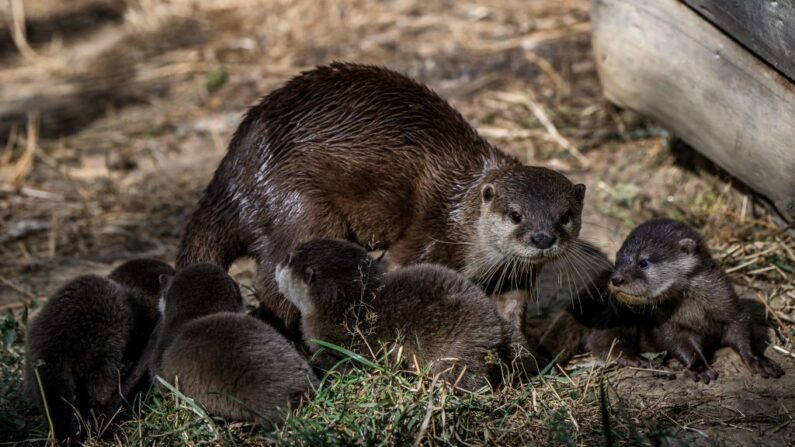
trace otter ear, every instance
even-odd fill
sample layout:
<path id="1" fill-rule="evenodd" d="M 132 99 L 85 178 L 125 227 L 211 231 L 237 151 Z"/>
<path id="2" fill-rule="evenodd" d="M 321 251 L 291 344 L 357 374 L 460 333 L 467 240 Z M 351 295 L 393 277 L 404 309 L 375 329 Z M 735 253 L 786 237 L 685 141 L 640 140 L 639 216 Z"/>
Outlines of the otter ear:
<path id="1" fill-rule="evenodd" d="M 692 239 L 688 238 L 683 238 L 685 239 L 681 239 L 678 243 L 679 247 L 684 253 L 691 254 L 695 251 L 697 243 Z"/>
<path id="2" fill-rule="evenodd" d="M 169 283 L 172 276 L 173 275 L 166 274 L 163 274 L 159 275 L 159 280 L 161 291 L 165 290 L 167 287 Z"/>
<path id="3" fill-rule="evenodd" d="M 486 183 L 481 189 L 481 194 L 483 202 L 488 203 L 493 199 L 496 194 L 494 185 L 490 183 Z"/>
<path id="4" fill-rule="evenodd" d="M 314 283 L 315 279 L 315 273 L 314 269 L 310 268 L 307 268 L 304 273 L 304 279 L 307 285 L 311 285 Z"/>
<path id="5" fill-rule="evenodd" d="M 582 203 L 584 200 L 586 189 L 586 185 L 582 184 L 576 184 L 574 187 L 575 197 L 578 202 Z"/>

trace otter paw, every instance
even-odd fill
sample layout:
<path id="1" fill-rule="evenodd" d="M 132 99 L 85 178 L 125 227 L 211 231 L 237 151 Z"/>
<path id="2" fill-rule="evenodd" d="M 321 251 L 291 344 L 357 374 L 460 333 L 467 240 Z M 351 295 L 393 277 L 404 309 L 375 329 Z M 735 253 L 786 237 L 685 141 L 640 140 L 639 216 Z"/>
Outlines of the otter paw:
<path id="1" fill-rule="evenodd" d="M 780 378 L 784 373 L 783 369 L 774 361 L 768 358 L 760 356 L 748 359 L 747 363 L 752 372 L 759 375 L 764 378 Z"/>
<path id="2" fill-rule="evenodd" d="M 653 363 L 647 359 L 640 356 L 622 356 L 617 359 L 617 363 L 621 365 L 625 366 L 650 369 L 654 367 Z"/>
<path id="3" fill-rule="evenodd" d="M 708 384 L 718 378 L 718 373 L 712 368 L 699 365 L 699 366 L 691 368 L 687 370 L 687 375 L 693 380 L 697 382 L 703 382 L 704 384 Z"/>

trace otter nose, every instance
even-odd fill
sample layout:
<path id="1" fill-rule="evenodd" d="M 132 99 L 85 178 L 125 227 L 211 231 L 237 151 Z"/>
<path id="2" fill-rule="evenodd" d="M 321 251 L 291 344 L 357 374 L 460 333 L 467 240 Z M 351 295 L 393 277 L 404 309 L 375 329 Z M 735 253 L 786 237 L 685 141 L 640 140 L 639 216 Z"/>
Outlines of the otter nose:
<path id="1" fill-rule="evenodd" d="M 624 283 L 624 278 L 620 275 L 615 275 L 611 277 L 611 282 L 615 287 Z"/>
<path id="2" fill-rule="evenodd" d="M 533 234 L 530 238 L 532 242 L 537 248 L 544 249 L 550 248 L 556 241 L 556 237 L 545 232 L 538 232 Z"/>

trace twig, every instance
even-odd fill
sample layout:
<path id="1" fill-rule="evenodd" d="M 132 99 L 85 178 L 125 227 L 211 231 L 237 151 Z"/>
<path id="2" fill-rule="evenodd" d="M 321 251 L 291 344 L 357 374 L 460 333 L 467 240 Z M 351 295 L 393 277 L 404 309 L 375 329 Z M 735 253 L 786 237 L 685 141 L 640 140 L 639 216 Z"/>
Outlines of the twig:
<path id="1" fill-rule="evenodd" d="M 13 154 L 13 149 L 16 144 L 17 140 L 17 134 L 18 130 L 16 122 L 12 122 L 9 132 L 8 138 L 3 153 L 1 158 L 0 156 L 0 167 L 10 162 Z"/>
<path id="2" fill-rule="evenodd" d="M 32 300 L 38 299 L 31 293 L 26 291 L 12 281 L 1 275 L 0 276 L 0 282 L 1 282 L 10 288 L 14 290 L 20 294 L 25 296 Z"/>
<path id="3" fill-rule="evenodd" d="M 777 351 L 794 359 L 795 359 L 795 354 L 792 353 L 792 352 L 785 349 L 784 348 L 777 345 L 772 345 L 772 348 Z"/>
<path id="4" fill-rule="evenodd" d="M 561 92 L 562 96 L 568 96 L 571 92 L 571 88 L 568 82 L 567 83 L 550 62 L 546 59 L 531 51 L 524 54 L 527 61 L 536 65 L 545 73 Z"/>
<path id="5" fill-rule="evenodd" d="M 58 220 L 55 213 L 53 213 L 48 241 L 48 253 L 51 260 L 55 258 L 57 249 L 57 228 Z"/>
<path id="6" fill-rule="evenodd" d="M 489 127 L 478 127 L 478 133 L 484 137 L 489 138 L 517 139 L 530 138 L 528 137 L 538 136 L 540 132 L 533 129 L 512 129 Z"/>
<path id="7" fill-rule="evenodd" d="M 31 305 L 33 301 L 24 300 L 17 301 L 10 303 L 0 304 L 0 311 L 13 310 L 26 307 Z M 43 296 L 36 299 L 41 303 L 45 303 L 49 297 Z"/>
<path id="8" fill-rule="evenodd" d="M 570 152 L 580 163 L 584 167 L 588 167 L 590 164 L 588 160 L 579 150 L 560 134 L 544 109 L 540 104 L 527 95 L 518 93 L 502 92 L 497 94 L 498 99 L 511 103 L 523 105 L 531 111 L 545 129 L 553 141 L 563 148 Z"/>
<path id="9" fill-rule="evenodd" d="M 65 198 L 59 194 L 47 191 L 26 187 L 17 188 L 7 183 L 0 183 L 0 192 L 9 193 L 17 193 L 28 197 L 46 200 L 62 201 Z"/>
<path id="10" fill-rule="evenodd" d="M 35 60 L 39 58 L 38 54 L 31 48 L 27 40 L 26 36 L 25 15 L 23 1 L 21 0 L 11 0 L 12 18 L 12 29 L 11 36 L 15 45 L 19 51 L 26 59 Z"/>
<path id="11" fill-rule="evenodd" d="M 541 44 L 589 32 L 591 27 L 590 22 L 579 22 L 563 28 L 539 30 L 494 44 L 487 43 L 473 42 L 464 35 L 461 35 L 463 41 L 470 40 L 465 44 L 469 50 L 476 52 L 489 53 L 495 53 L 519 48 L 523 48 L 528 50 L 536 47 Z"/>
<path id="12" fill-rule="evenodd" d="M 13 187 L 18 187 L 22 184 L 33 169 L 34 159 L 35 152 L 38 144 L 38 114 L 31 114 L 28 119 L 26 148 L 24 153 L 14 166 L 14 172 L 10 182 Z"/>

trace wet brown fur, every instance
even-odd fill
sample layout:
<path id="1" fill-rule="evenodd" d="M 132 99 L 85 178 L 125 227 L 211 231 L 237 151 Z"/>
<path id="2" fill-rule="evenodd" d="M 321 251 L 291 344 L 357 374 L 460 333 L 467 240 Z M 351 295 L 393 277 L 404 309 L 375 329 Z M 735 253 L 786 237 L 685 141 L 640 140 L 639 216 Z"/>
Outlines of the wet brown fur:
<path id="1" fill-rule="evenodd" d="M 530 372 L 537 372 L 538 366 L 529 354 L 523 338 L 515 327 L 499 316 L 494 305 L 481 290 L 457 272 L 439 265 L 422 264 L 405 267 L 388 273 L 359 246 L 345 241 L 333 240 L 315 240 L 300 245 L 293 253 L 286 267 L 280 266 L 281 282 L 288 275 L 299 275 L 295 279 L 309 285 L 311 302 L 302 307 L 302 332 L 312 350 L 319 347 L 310 340 L 316 339 L 351 348 L 353 352 L 369 357 L 385 344 L 399 343 L 401 356 L 412 370 L 433 362 L 433 371 L 452 384 L 466 368 L 458 385 L 466 389 L 477 389 L 489 383 L 497 385 L 509 371 L 514 379 Z M 314 359 L 321 368 L 330 368 L 342 358 L 332 350 L 326 350 Z M 293 300 L 300 299 L 280 282 L 283 291 Z M 395 348 L 392 359 L 398 355 Z"/>
<path id="2" fill-rule="evenodd" d="M 545 259 L 534 259 L 535 264 L 504 256 L 499 266 L 484 259 L 475 225 L 482 208 L 482 187 L 490 182 L 496 192 L 487 209 L 504 219 L 509 207 L 516 208 L 526 218 L 515 234 L 518 244 L 526 244 L 534 231 L 544 230 L 556 235 L 560 247 L 578 235 L 585 186 L 574 185 L 562 175 L 548 169 L 525 166 L 491 146 L 447 102 L 426 87 L 402 75 L 380 67 L 337 63 L 306 72 L 272 93 L 246 114 L 184 233 L 177 260 L 178 269 L 199 262 L 211 262 L 226 268 L 239 256 L 250 255 L 259 262 L 257 293 L 276 321 L 295 329 L 298 311 L 279 294 L 273 278 L 274 268 L 298 243 L 315 238 L 338 238 L 358 243 L 370 249 L 388 249 L 390 261 L 397 266 L 423 262 L 441 263 L 479 281 L 489 293 L 534 288 L 535 271 Z M 573 223 L 564 228 L 557 221 L 568 211 Z"/>
<path id="3" fill-rule="evenodd" d="M 596 280 L 592 289 L 580 294 L 580 299 L 558 314 L 541 341 L 541 350 L 563 362 L 582 349 L 602 358 L 610 357 L 625 365 L 648 367 L 652 364 L 639 353 L 665 351 L 680 362 L 694 380 L 707 383 L 717 378 L 717 373 L 709 364 L 717 348 L 730 347 L 737 352 L 752 372 L 766 378 L 782 376 L 783 370 L 773 361 L 763 355 L 769 338 L 768 330 L 761 326 L 751 307 L 743 303 L 736 294 L 730 279 L 721 267 L 711 256 L 708 248 L 699 234 L 688 225 L 668 219 L 655 219 L 642 225 L 632 232 L 619 250 L 615 272 L 607 272 Z M 664 263 L 673 260 L 676 268 L 676 261 L 684 256 L 692 257 L 696 262 L 690 271 L 669 273 L 679 276 L 675 284 L 659 296 L 653 297 L 629 295 L 632 305 L 628 305 L 621 285 L 608 285 L 612 278 L 634 276 L 637 281 L 651 281 L 650 277 L 637 267 L 638 259 L 647 257 L 652 262 Z M 646 303 L 639 306 L 633 303 Z"/>
<path id="4" fill-rule="evenodd" d="M 141 355 L 158 318 L 157 304 L 160 289 L 158 278 L 161 274 L 171 274 L 174 270 L 165 263 L 154 260 L 141 259 L 127 262 L 112 271 L 108 277 L 86 276 L 77 278 L 58 290 L 31 322 L 25 337 L 25 393 L 36 402 L 44 415 L 42 393 L 46 399 L 57 439 L 64 443 L 77 441 L 80 424 L 75 409 L 86 424 L 107 423 L 107 417 L 113 415 L 122 403 L 121 389 L 146 389 L 148 383 L 132 383 L 131 387 L 122 385 L 126 375 Z M 36 370 L 41 380 L 41 390 L 36 377 Z"/>
<path id="5" fill-rule="evenodd" d="M 283 421 L 289 405 L 296 405 L 305 394 L 311 393 L 317 381 L 305 359 L 301 357 L 288 340 L 272 327 L 243 313 L 243 300 L 236 282 L 217 266 L 208 264 L 197 264 L 181 271 L 166 285 L 164 322 L 155 351 L 154 367 L 157 374 L 203 405 L 210 413 L 230 421 L 256 421 L 269 428 Z"/>

